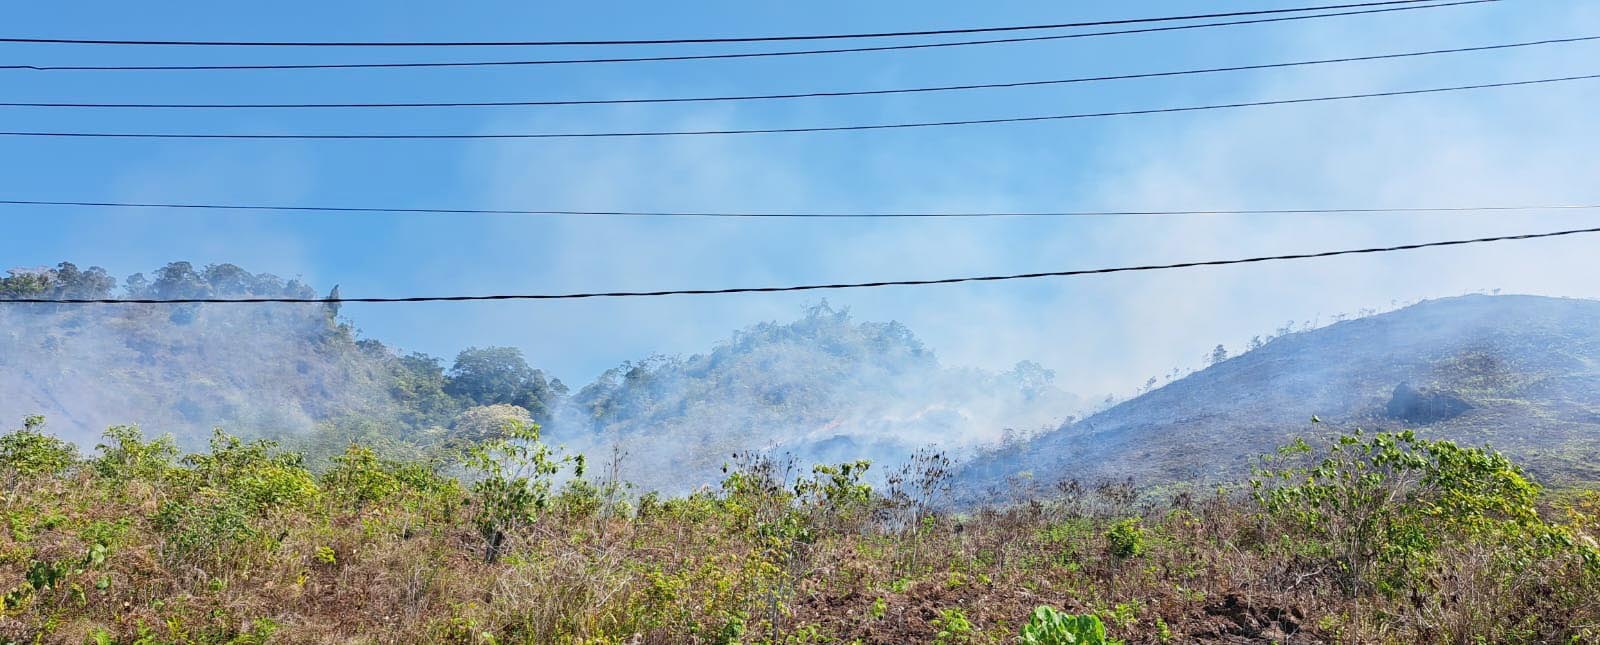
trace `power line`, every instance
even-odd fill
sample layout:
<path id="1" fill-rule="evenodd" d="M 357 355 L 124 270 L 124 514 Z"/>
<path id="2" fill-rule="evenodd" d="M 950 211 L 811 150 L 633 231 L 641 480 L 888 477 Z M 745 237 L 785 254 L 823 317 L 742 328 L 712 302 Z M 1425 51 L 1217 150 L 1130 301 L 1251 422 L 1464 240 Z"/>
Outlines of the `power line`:
<path id="1" fill-rule="evenodd" d="M 519 107 L 720 102 L 885 95 L 1029 87 L 1154 78 L 1396 59 L 1446 54 L 1479 52 L 1558 44 L 1567 44 L 1600 40 L 1600 36 L 1575 37 L 1478 46 L 1373 55 L 1236 66 L 1186 69 L 1182 70 L 997 83 L 967 84 L 872 90 L 800 92 L 794 93 L 654 98 L 546 100 L 418 102 L 298 103 L 94 103 L 72 102 L 0 102 L 0 107 L 57 108 L 211 109 L 385 108 Z"/>
<path id="2" fill-rule="evenodd" d="M 977 119 L 835 126 L 706 130 L 652 131 L 499 133 L 471 134 L 262 134 L 115 132 L 43 131 L 0 131 L 0 136 L 25 137 L 212 140 L 487 140 L 633 138 L 685 136 L 778 134 L 888 130 L 1057 121 L 1125 116 L 1177 113 L 1413 95 L 1523 86 L 1596 79 L 1600 74 L 1585 75 L 1433 88 L 1288 99 L 1118 111 Z"/>
<path id="3" fill-rule="evenodd" d="M 93 207 L 98 208 L 294 212 L 329 213 L 454 214 L 482 215 L 591 216 L 682 217 L 707 218 L 764 218 L 825 219 L 1037 217 L 1076 217 L 1218 215 L 1366 214 L 1515 212 L 1600 209 L 1600 204 L 1403 207 L 1256 209 L 1206 210 L 1098 210 L 1063 211 L 879 212 L 840 212 L 663 211 L 486 209 L 448 208 L 360 207 L 134 202 L 18 200 L 0 198 L 0 205 Z"/>
<path id="4" fill-rule="evenodd" d="M 797 285 L 792 286 L 644 291 L 580 292 L 573 293 L 341 298 L 203 298 L 147 299 L 77 298 L 0 300 L 0 304 L 28 303 L 33 304 L 203 304 L 244 303 L 394 303 L 520 300 L 563 300 L 578 299 L 787 292 L 987 282 L 1164 270 L 1320 258 L 1349 255 L 1386 253 L 1410 250 L 1600 233 L 1600 227 L 1525 234 L 1472 238 L 1389 246 L 1227 259 L 1046 272 L 933 279 Z"/>
<path id="5" fill-rule="evenodd" d="M 285 70 L 482 67 L 626 63 L 735 59 L 910 50 L 965 46 L 1046 41 L 1104 36 L 1149 33 L 1229 26 L 1272 23 L 1312 19 L 1481 4 L 1502 0 L 1457 0 L 1451 2 L 1293 16 L 1118 30 L 1022 37 L 844 48 L 710 54 L 569 59 L 369 63 L 250 64 L 174 65 L 46 65 L 22 64 L 0 65 L 0 70 L 60 71 L 240 71 Z"/>
<path id="6" fill-rule="evenodd" d="M 1010 26 L 883 32 L 767 36 L 588 40 L 506 41 L 215 41 L 0 37 L 0 43 L 33 44 L 171 46 L 284 47 L 486 47 L 605 46 L 708 44 L 892 38 L 1049 30 L 1090 27 L 1307 12 L 1325 10 L 1426 3 L 1434 0 L 1384 0 L 1368 2 L 1277 9 L 1092 21 Z"/>

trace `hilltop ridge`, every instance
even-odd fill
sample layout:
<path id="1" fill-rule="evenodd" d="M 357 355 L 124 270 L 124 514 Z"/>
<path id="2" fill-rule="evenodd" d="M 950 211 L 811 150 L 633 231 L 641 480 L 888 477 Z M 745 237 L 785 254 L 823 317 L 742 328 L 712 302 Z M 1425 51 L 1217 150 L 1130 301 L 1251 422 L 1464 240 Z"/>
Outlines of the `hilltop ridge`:
<path id="1" fill-rule="evenodd" d="M 1123 478 L 1149 483 L 1222 481 L 1249 472 L 1250 457 L 1298 436 L 1339 430 L 1416 428 L 1426 436 L 1494 446 L 1523 461 L 1539 478 L 1555 482 L 1600 482 L 1600 468 L 1591 457 L 1600 449 L 1600 319 L 1600 302 L 1521 295 L 1473 295 L 1425 301 L 1402 309 L 1278 337 L 1261 346 L 1028 441 L 984 454 L 965 466 L 962 479 L 970 486 L 994 488 L 1022 473 L 1040 480 Z"/>

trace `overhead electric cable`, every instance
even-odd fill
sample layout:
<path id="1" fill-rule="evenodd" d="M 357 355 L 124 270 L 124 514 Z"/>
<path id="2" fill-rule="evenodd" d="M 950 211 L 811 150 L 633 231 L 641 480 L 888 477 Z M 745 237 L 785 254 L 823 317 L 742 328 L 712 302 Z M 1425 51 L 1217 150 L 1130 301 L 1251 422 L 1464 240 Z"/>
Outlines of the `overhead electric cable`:
<path id="1" fill-rule="evenodd" d="M 130 209 L 152 209 L 334 213 L 447 214 L 488 215 L 585 216 L 687 217 L 696 218 L 727 218 L 862 219 L 887 218 L 1079 217 L 1213 215 L 1443 213 L 1558 211 L 1563 210 L 1600 210 L 1600 204 L 1401 207 L 1170 210 L 1132 210 L 913 212 L 844 212 L 810 211 L 799 212 L 715 211 L 565 210 L 310 206 L 151 202 L 61 201 L 0 199 L 0 205 L 23 206 L 84 207 Z"/>
<path id="2" fill-rule="evenodd" d="M 1268 18 L 1104 31 L 1007 38 L 824 49 L 657 56 L 485 61 L 442 61 L 359 63 L 149 65 L 60 65 L 16 64 L 0 65 L 0 70 L 66 71 L 216 71 L 406 68 L 527 66 L 538 65 L 595 64 L 735 59 L 910 50 L 965 46 L 1046 41 L 1091 37 L 1162 32 L 1217 27 L 1269 23 L 1492 3 L 1502 0 L 1457 0 L 1451 2 Z"/>
<path id="3" fill-rule="evenodd" d="M 977 119 L 831 126 L 705 130 L 653 131 L 422 134 L 408 133 L 366 134 L 265 134 L 44 131 L 0 131 L 0 136 L 66 138 L 165 139 L 204 140 L 483 140 L 629 138 L 689 136 L 811 133 L 906 129 L 1055 121 L 1188 112 L 1414 95 L 1523 86 L 1597 79 L 1600 74 L 1585 75 L 1433 88 L 1191 106 L 1083 113 Z"/>
<path id="4" fill-rule="evenodd" d="M 1446 54 L 1478 52 L 1558 44 L 1567 44 L 1600 40 L 1600 36 L 1574 37 L 1468 47 L 1275 63 L 1113 75 L 1090 76 L 1061 79 L 848 91 L 831 91 L 687 97 L 548 100 L 396 102 L 302 103 L 96 103 L 74 102 L 0 102 L 0 107 L 55 108 L 210 109 L 386 108 L 429 108 L 561 106 L 719 102 L 884 95 L 1029 87 L 1154 78 L 1396 59 Z"/>
<path id="5" fill-rule="evenodd" d="M 733 37 L 519 41 L 289 41 L 159 40 L 22 37 L 0 37 L 0 43 L 29 44 L 243 47 L 509 47 L 588 46 L 677 45 L 891 38 L 1067 29 L 1074 28 L 1293 13 L 1338 9 L 1430 3 L 1435 0 L 1383 0 L 1379 1 L 1289 8 L 1075 22 L 989 27 L 857 33 Z"/>
<path id="6" fill-rule="evenodd" d="M 193 298 L 159 299 L 65 298 L 0 300 L 0 304 L 167 304 L 282 303 L 397 303 L 516 300 L 556 300 L 579 299 L 788 292 L 986 282 L 1163 270 L 1320 258 L 1350 255 L 1384 253 L 1431 248 L 1600 233 L 1599 227 L 1524 234 L 1497 236 L 1316 252 L 1227 259 L 1015 274 L 962 277 L 936 279 L 814 284 L 789 286 L 641 291 L 579 292 L 570 293 L 387 297 L 294 298 L 280 297 L 254 298 Z"/>

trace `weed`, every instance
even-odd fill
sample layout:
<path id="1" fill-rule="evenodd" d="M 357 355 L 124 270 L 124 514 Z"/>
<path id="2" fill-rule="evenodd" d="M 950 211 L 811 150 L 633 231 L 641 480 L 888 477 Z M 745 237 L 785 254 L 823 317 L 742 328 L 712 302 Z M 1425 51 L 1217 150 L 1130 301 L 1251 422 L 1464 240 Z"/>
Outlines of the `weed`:
<path id="1" fill-rule="evenodd" d="M 1075 615 L 1067 614 L 1047 606 L 1042 606 L 1035 609 L 1021 631 L 1018 641 L 1023 645 L 1120 645 L 1121 641 L 1108 638 L 1103 624 L 1099 618 L 1093 614 Z"/>
<path id="2" fill-rule="evenodd" d="M 1115 522 L 1106 533 L 1107 547 L 1110 554 L 1115 557 L 1124 559 L 1135 557 L 1143 553 L 1145 549 L 1144 542 L 1145 532 L 1138 518 L 1130 518 Z"/>
<path id="3" fill-rule="evenodd" d="M 967 618 L 962 610 L 958 608 L 940 610 L 938 617 L 933 619 L 931 624 L 937 630 L 933 643 L 937 645 L 954 645 L 972 643 L 975 630 L 973 625 Z"/>

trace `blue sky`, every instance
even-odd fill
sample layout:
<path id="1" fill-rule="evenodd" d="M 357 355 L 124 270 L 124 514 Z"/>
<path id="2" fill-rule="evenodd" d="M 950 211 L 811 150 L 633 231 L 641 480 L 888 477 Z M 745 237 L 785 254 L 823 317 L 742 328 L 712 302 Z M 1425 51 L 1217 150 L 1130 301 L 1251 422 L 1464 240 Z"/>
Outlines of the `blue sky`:
<path id="1" fill-rule="evenodd" d="M 1484 92 L 1103 120 L 884 132 L 631 140 L 456 142 L 225 142 L 0 138 L 0 198 L 569 209 L 854 210 L 1242 208 L 1600 202 L 1596 81 Z M 68 260 L 125 275 L 173 261 L 230 262 L 362 296 L 711 287 L 1035 271 L 1297 251 L 1552 229 L 1600 221 L 1590 213 L 1405 216 L 1262 216 L 1105 220 L 674 221 L 547 219 L 510 216 L 188 213 L 4 207 L 0 266 L 37 266 Z M 5 100 L 196 101 L 393 101 L 597 98 L 832 90 L 1040 79 L 1351 56 L 1600 34 L 1600 8 L 1578 0 L 1511 0 L 1483 5 L 1171 33 L 917 51 L 728 61 L 480 69 L 143 73 L 0 71 Z M 862 318 L 903 320 L 949 363 L 999 368 L 1030 358 L 1056 369 L 1063 386 L 1085 394 L 1126 391 L 1171 367 L 1193 365 L 1216 342 L 1237 346 L 1284 323 L 1479 289 L 1596 297 L 1593 238 L 1390 256 L 1099 278 L 832 293 Z M 1598 43 L 1384 62 L 987 92 L 701 105 L 366 111 L 138 111 L 5 109 L 5 129 L 251 132 L 485 132 L 798 126 L 1010 116 L 1273 99 L 1597 73 Z M 787 34 L 1004 25 L 1196 12 L 1197 3 L 941 2 L 690 3 L 339 2 L 215 3 L 24 3 L 5 9 L 4 35 L 255 40 L 477 40 Z M 448 357 L 467 345 L 515 344 L 537 365 L 576 385 L 624 359 L 704 350 L 738 326 L 795 316 L 814 294 L 611 301 L 347 306 L 345 312 L 368 337 Z M 544 57 L 548 50 L 237 50 L 3 45 L 4 63 L 165 64 Z M 1206 7 L 1271 8 L 1295 4 L 1253 1 Z"/>

